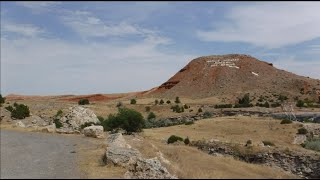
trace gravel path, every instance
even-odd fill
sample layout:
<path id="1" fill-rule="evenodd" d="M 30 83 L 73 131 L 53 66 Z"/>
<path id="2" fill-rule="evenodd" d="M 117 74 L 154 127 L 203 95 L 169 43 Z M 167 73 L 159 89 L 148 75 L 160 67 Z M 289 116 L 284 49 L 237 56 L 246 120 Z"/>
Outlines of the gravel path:
<path id="1" fill-rule="evenodd" d="M 1 172 L 0 177 L 1 179 L 10 178 L 35 178 L 39 179 L 58 178 L 84 178 L 84 174 L 79 169 L 77 157 L 77 148 L 80 143 L 85 143 L 86 141 L 80 136 L 67 136 L 55 134 L 51 134 L 31 132 L 20 132 L 1 129 L 0 135 L 1 141 L 1 161 Z"/>

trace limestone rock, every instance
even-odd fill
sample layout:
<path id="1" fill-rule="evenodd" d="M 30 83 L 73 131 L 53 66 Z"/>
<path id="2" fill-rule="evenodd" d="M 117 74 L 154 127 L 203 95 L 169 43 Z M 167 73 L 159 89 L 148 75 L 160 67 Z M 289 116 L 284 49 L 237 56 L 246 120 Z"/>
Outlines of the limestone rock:
<path id="1" fill-rule="evenodd" d="M 52 133 L 56 132 L 56 128 L 55 124 L 51 124 L 53 125 L 49 125 L 47 126 L 42 128 L 41 131 L 43 132 Z"/>
<path id="2" fill-rule="evenodd" d="M 121 133 L 117 133 L 109 135 L 109 137 L 108 137 L 106 142 L 108 146 L 121 147 L 127 148 L 131 148 L 132 147 L 128 144 L 126 142 Z"/>
<path id="3" fill-rule="evenodd" d="M 105 137 L 103 129 L 103 126 L 97 126 L 91 125 L 93 126 L 89 126 L 83 129 L 83 132 L 85 136 L 97 138 L 103 138 Z"/>
<path id="4" fill-rule="evenodd" d="M 106 164 L 112 163 L 112 164 L 124 167 L 127 167 L 130 159 L 136 157 L 140 157 L 141 155 L 139 151 L 135 149 L 123 147 L 110 146 L 112 147 L 108 147 L 105 155 L 106 159 Z"/>
<path id="5" fill-rule="evenodd" d="M 173 176 L 168 172 L 166 168 L 162 166 L 160 162 L 157 158 L 145 159 L 139 157 L 137 158 L 131 158 L 128 164 L 128 171 L 125 173 L 124 178 L 129 179 L 177 179 L 177 177 Z"/>
<path id="6" fill-rule="evenodd" d="M 74 106 L 69 108 L 69 112 L 64 116 L 61 119 L 60 117 L 60 121 L 63 125 L 63 127 L 68 128 L 70 128 L 74 130 L 80 130 L 80 126 L 86 123 L 90 123 L 91 122 L 97 124 L 95 123 L 100 123 L 100 122 L 94 112 L 89 109 L 81 107 L 82 106 Z"/>
<path id="7" fill-rule="evenodd" d="M 15 123 L 14 127 L 20 127 L 25 128 L 26 127 L 24 123 L 21 121 L 19 121 Z"/>
<path id="8" fill-rule="evenodd" d="M 304 143 L 307 139 L 307 136 L 306 135 L 302 135 L 298 134 L 299 135 L 296 135 L 294 139 L 293 144 L 300 144 Z"/>

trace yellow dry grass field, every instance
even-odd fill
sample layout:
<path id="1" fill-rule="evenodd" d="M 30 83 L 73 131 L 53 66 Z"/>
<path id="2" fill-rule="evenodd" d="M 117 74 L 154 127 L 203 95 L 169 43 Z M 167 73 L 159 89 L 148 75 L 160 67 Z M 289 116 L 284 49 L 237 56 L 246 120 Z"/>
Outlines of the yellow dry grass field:
<path id="1" fill-rule="evenodd" d="M 194 179 L 205 178 L 223 179 L 230 178 L 236 178 L 240 179 L 253 178 L 298 178 L 298 177 L 280 169 L 254 164 L 250 164 L 236 160 L 231 157 L 217 157 L 209 155 L 201 151 L 196 148 L 183 145 L 168 145 L 163 142 L 156 140 L 145 138 L 138 140 L 129 136 L 125 137 L 129 144 L 136 148 L 147 158 L 158 157 L 163 165 L 167 168 L 169 172 L 183 179 L 188 178 Z"/>
<path id="2" fill-rule="evenodd" d="M 146 137 L 150 139 L 163 141 L 168 139 L 171 135 L 175 135 L 180 136 L 184 138 L 189 137 L 190 140 L 203 140 L 201 139 L 210 140 L 218 140 L 224 142 L 239 144 L 245 144 L 251 138 L 253 145 L 257 145 L 263 141 L 269 141 L 275 144 L 276 147 L 283 148 L 287 148 L 304 151 L 308 151 L 299 145 L 292 144 L 293 141 L 298 129 L 301 125 L 301 123 L 284 124 L 280 124 L 281 121 L 270 118 L 239 116 L 234 116 L 232 117 L 222 117 L 206 119 L 197 121 L 191 125 L 181 125 L 161 128 L 145 129 L 142 134 Z"/>

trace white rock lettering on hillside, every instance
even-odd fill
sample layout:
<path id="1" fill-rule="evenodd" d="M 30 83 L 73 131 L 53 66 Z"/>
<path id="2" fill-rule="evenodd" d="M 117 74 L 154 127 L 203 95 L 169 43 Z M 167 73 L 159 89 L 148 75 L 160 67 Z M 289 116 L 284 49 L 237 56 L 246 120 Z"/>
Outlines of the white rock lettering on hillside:
<path id="1" fill-rule="evenodd" d="M 208 63 L 212 66 L 211 67 L 223 66 L 232 68 L 236 68 L 239 69 L 238 65 L 237 67 L 235 63 L 236 62 L 240 59 L 236 58 L 233 58 L 235 59 L 224 59 L 212 60 L 208 60 L 207 63 Z"/>

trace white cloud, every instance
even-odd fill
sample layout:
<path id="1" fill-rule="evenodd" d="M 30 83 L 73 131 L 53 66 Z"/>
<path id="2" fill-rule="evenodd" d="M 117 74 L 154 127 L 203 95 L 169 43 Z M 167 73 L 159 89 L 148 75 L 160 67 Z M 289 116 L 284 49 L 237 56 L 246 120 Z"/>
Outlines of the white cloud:
<path id="1" fill-rule="evenodd" d="M 172 41 L 168 38 L 160 36 L 157 31 L 144 28 L 137 25 L 133 25 L 126 22 L 114 23 L 108 23 L 95 16 L 91 13 L 86 11 L 66 11 L 65 15 L 62 18 L 63 23 L 71 28 L 81 36 L 85 38 L 90 37 L 120 37 L 131 36 L 136 35 L 141 36 L 147 41 L 153 42 L 159 44 L 167 44 Z"/>
<path id="2" fill-rule="evenodd" d="M 290 56 L 278 58 L 275 63 L 273 63 L 275 67 L 294 73 L 298 75 L 300 75 L 312 78 L 319 79 L 320 79 L 320 61 L 308 61 L 304 59 L 302 60 L 298 59 L 293 55 Z"/>
<path id="3" fill-rule="evenodd" d="M 31 24 L 18 24 L 10 22 L 2 22 L 1 25 L 2 26 L 1 31 L 3 31 L 5 33 L 15 33 L 21 35 L 32 37 L 38 36 L 45 33 L 46 32 L 42 29 L 38 27 Z"/>
<path id="4" fill-rule="evenodd" d="M 51 1 L 24 1 L 20 2 L 16 2 L 16 4 L 24 7 L 29 8 L 34 12 L 38 12 L 49 11 L 50 9 L 51 8 L 57 5 L 61 4 L 61 2 Z"/>
<path id="5" fill-rule="evenodd" d="M 197 35 L 202 41 L 240 42 L 250 43 L 259 46 L 270 48 L 276 48 L 294 44 L 320 37 L 320 14 L 319 10 L 320 6 L 320 2 L 304 2 L 286 3 L 288 2 L 276 3 L 256 3 L 252 5 L 240 6 L 234 7 L 226 13 L 225 17 L 227 21 L 223 23 L 215 22 L 214 24 L 215 28 L 212 30 L 201 30 L 197 31 Z"/>

